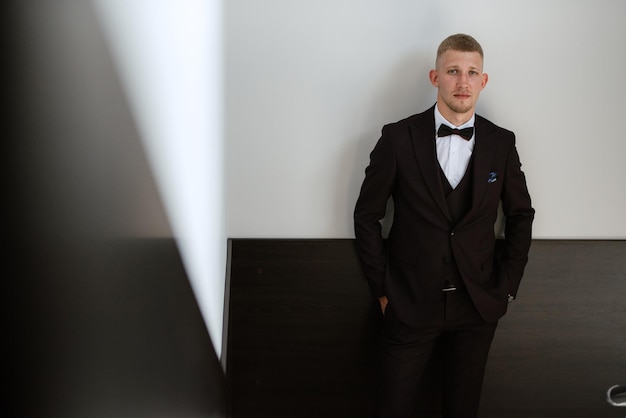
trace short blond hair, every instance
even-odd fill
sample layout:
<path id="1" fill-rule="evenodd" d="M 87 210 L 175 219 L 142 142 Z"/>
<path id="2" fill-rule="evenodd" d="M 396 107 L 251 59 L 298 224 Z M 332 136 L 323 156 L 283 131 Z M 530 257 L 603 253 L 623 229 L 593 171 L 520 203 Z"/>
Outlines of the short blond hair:
<path id="1" fill-rule="evenodd" d="M 449 36 L 441 42 L 437 50 L 436 63 L 437 68 L 440 58 L 446 51 L 451 50 L 466 52 L 478 52 L 483 60 L 484 58 L 484 54 L 481 45 L 472 36 L 465 34 L 455 34 Z"/>

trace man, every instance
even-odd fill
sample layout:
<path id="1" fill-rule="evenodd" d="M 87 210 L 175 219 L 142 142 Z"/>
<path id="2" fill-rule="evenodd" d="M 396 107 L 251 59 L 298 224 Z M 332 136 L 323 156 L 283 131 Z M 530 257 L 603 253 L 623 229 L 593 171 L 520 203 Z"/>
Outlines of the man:
<path id="1" fill-rule="evenodd" d="M 384 327 L 382 339 L 380 417 L 412 417 L 417 385 L 436 342 L 443 355 L 442 413 L 445 418 L 476 417 L 487 357 L 498 319 L 505 314 L 509 302 L 515 297 L 528 257 L 534 213 L 516 148 L 514 134 L 475 114 L 475 105 L 489 78 L 483 71 L 483 50 L 472 36 L 457 34 L 446 38 L 438 48 L 435 69 L 430 71 L 429 78 L 438 91 L 436 104 L 424 112 L 384 127 L 380 139 L 372 152 L 354 214 L 356 242 L 366 277 L 384 315 Z M 380 220 L 385 217 L 389 197 L 393 199 L 393 222 L 387 241 L 382 238 Z M 500 202 L 506 218 L 504 240 L 495 240 L 494 227 Z"/>

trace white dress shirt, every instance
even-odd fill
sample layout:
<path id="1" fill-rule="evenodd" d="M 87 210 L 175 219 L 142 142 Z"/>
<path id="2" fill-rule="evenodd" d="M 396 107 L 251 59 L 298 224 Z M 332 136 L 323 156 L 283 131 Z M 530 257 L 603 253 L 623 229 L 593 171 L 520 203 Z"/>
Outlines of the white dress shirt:
<path id="1" fill-rule="evenodd" d="M 462 125 L 456 126 L 445 119 L 441 114 L 435 105 L 435 133 L 437 157 L 440 165 L 445 175 L 453 189 L 456 188 L 465 174 L 475 145 L 475 132 L 470 140 L 466 140 L 458 135 L 451 135 L 443 137 L 437 137 L 436 133 L 442 123 L 454 128 L 461 129 L 474 126 L 475 115 L 472 116 L 469 121 Z"/>

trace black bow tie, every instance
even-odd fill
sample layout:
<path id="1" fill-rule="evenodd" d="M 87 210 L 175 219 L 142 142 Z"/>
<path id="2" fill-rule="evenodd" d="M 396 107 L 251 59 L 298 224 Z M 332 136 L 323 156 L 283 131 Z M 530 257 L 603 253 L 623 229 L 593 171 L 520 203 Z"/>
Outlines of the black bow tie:
<path id="1" fill-rule="evenodd" d="M 441 124 L 437 132 L 437 136 L 441 137 L 455 134 L 461 136 L 464 140 L 469 140 L 472 138 L 474 131 L 474 127 L 469 127 L 461 129 L 452 128 L 444 124 Z"/>

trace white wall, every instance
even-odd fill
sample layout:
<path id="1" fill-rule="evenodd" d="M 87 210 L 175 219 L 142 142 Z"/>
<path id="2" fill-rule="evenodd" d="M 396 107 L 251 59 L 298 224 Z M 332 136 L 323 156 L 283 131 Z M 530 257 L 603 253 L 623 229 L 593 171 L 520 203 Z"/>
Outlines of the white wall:
<path id="1" fill-rule="evenodd" d="M 534 229 L 534 238 L 626 238 L 626 203 L 625 180 L 626 133 L 611 133 L 620 128 L 626 111 L 626 85 L 624 81 L 626 28 L 626 2 L 619 0 L 528 0 L 524 1 L 478 0 L 471 2 L 448 0 L 316 0 L 230 0 L 225 3 L 225 107 L 227 236 L 232 237 L 259 237 L 352 238 L 352 212 L 370 152 L 378 138 L 382 125 L 421 111 L 433 103 L 436 92 L 427 79 L 438 43 L 449 34 L 462 32 L 474 35 L 485 49 L 485 70 L 491 77 L 479 104 L 478 113 L 517 133 L 519 150 L 537 213 Z M 570 125 L 576 125 L 565 133 L 560 131 Z"/>

